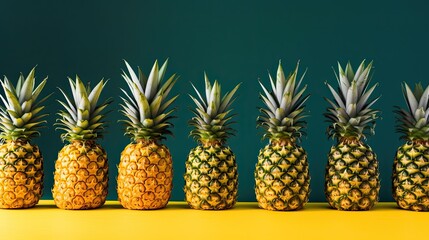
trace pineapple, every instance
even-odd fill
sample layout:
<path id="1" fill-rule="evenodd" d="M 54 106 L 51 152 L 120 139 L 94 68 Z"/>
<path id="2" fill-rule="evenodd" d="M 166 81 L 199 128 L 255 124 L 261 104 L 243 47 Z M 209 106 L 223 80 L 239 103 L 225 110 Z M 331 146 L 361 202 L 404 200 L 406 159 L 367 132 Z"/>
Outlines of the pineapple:
<path id="1" fill-rule="evenodd" d="M 421 84 L 417 84 L 413 93 L 405 82 L 403 88 L 403 93 L 407 103 L 407 109 L 402 109 L 398 107 L 396 111 L 398 123 L 397 128 L 398 132 L 403 134 L 402 138 L 408 141 L 398 149 L 394 160 L 392 177 L 393 183 L 393 196 L 400 208 L 418 211 L 429 211 L 429 86 L 424 90 Z"/>
<path id="2" fill-rule="evenodd" d="M 159 209 L 166 206 L 171 195 L 173 174 L 172 157 L 168 148 L 159 142 L 165 138 L 165 135 L 173 133 L 168 129 L 172 127 L 170 120 L 175 117 L 171 115 L 175 109 L 168 110 L 170 105 L 175 101 L 178 96 L 167 98 L 170 91 L 176 82 L 178 78 L 175 73 L 164 83 L 162 83 L 168 62 L 168 60 L 159 68 L 157 60 L 154 64 L 148 78 L 145 77 L 139 67 L 137 75 L 126 61 L 125 62 L 129 75 L 123 71 L 122 76 L 126 82 L 131 92 L 131 95 L 121 89 L 127 98 L 122 98 L 123 102 L 121 111 L 128 120 L 122 120 L 126 126 L 125 134 L 131 137 L 132 142 L 125 147 L 121 154 L 120 162 L 118 167 L 117 188 L 118 198 L 123 207 L 129 209 Z"/>
<path id="3" fill-rule="evenodd" d="M 295 142 L 303 135 L 303 129 L 306 123 L 303 119 L 305 117 L 304 112 L 304 105 L 309 96 L 304 96 L 306 85 L 301 90 L 299 88 L 305 74 L 296 82 L 297 78 L 299 62 L 294 71 L 286 79 L 280 61 L 277 72 L 277 78 L 275 83 L 269 74 L 272 91 L 268 91 L 264 85 L 260 82 L 260 84 L 266 96 L 261 94 L 262 99 L 267 108 L 260 108 L 262 115 L 258 117 L 258 126 L 265 130 L 264 138 L 268 138 L 270 143 L 260 150 L 254 174 L 256 183 L 255 192 L 259 207 L 269 210 L 295 210 L 303 208 L 308 200 L 310 178 L 306 151 Z"/>
<path id="4" fill-rule="evenodd" d="M 0 136 L 1 140 L 0 147 L 0 208 L 29 208 L 35 206 L 38 202 L 41 196 L 43 187 L 43 157 L 37 145 L 32 145 L 30 140 L 39 135 L 38 129 L 47 121 L 41 120 L 48 114 L 40 114 L 44 107 L 40 104 L 48 98 L 46 97 L 40 100 L 37 99 L 46 83 L 47 79 L 46 77 L 39 85 L 35 86 L 35 68 L 33 68 L 26 78 L 21 74 L 15 88 L 6 77 L 0 81 L 5 95 L 0 95 L 3 105 L 0 110 Z"/>
<path id="5" fill-rule="evenodd" d="M 326 118 L 331 124 L 328 128 L 327 132 L 330 137 L 338 139 L 337 145 L 332 147 L 328 156 L 328 161 L 325 174 L 325 195 L 331 207 L 341 210 L 370 210 L 378 201 L 379 192 L 380 186 L 378 164 L 376 155 L 368 145 L 363 142 L 367 134 L 374 134 L 375 122 L 378 117 L 379 111 L 370 108 L 380 97 L 376 98 L 369 101 L 370 97 L 377 85 L 369 86 L 370 78 L 370 71 L 372 67 L 372 62 L 366 66 L 364 59 L 355 73 L 349 62 L 344 71 L 340 64 L 338 64 L 339 72 L 336 76 L 338 83 L 338 91 L 337 93 L 331 85 L 327 84 L 335 100 L 325 99 L 330 103 L 331 107 L 327 109 Z"/>
<path id="6" fill-rule="evenodd" d="M 235 205 L 237 196 L 238 176 L 235 156 L 231 150 L 225 143 L 229 136 L 233 134 L 233 129 L 230 127 L 232 118 L 230 106 L 234 101 L 232 97 L 239 87 L 240 83 L 231 92 L 227 93 L 221 98 L 221 86 L 216 80 L 212 86 L 206 74 L 205 75 L 205 88 L 206 98 L 204 99 L 198 90 L 192 85 L 198 96 L 199 100 L 190 95 L 197 107 L 193 112 L 196 115 L 188 122 L 194 128 L 190 133 L 200 144 L 191 150 L 186 161 L 186 171 L 184 175 L 185 184 L 184 188 L 185 198 L 189 206 L 194 209 L 211 210 L 220 210 L 232 208 Z"/>
<path id="7" fill-rule="evenodd" d="M 65 108 L 57 114 L 61 117 L 57 119 L 58 129 L 65 131 L 61 136 L 63 141 L 70 142 L 60 150 L 55 164 L 54 183 L 52 191 L 53 196 L 56 206 L 62 209 L 69 209 L 73 210 L 86 209 L 92 209 L 100 207 L 105 203 L 108 189 L 108 169 L 107 156 L 105 151 L 100 145 L 96 143 L 97 139 L 102 137 L 104 122 L 103 110 L 111 103 L 110 99 L 99 105 L 98 100 L 106 83 L 103 79 L 91 90 L 90 86 L 85 87 L 83 83 L 77 75 L 75 81 L 69 78 L 72 95 L 71 99 L 61 88 L 60 90 L 67 102 L 57 101 Z"/>

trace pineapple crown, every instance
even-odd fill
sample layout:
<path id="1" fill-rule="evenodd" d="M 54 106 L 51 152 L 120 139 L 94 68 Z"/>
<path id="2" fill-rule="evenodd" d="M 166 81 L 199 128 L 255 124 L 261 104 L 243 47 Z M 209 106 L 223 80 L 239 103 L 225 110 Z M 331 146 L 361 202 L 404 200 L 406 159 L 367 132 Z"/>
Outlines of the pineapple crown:
<path id="1" fill-rule="evenodd" d="M 104 121 L 105 115 L 101 113 L 112 101 L 110 98 L 103 103 L 98 105 L 98 101 L 101 93 L 107 82 L 102 79 L 92 90 L 89 83 L 86 88 L 80 78 L 76 74 L 76 80 L 74 81 L 70 78 L 68 78 L 72 94 L 72 99 L 60 88 L 59 89 L 67 102 L 57 100 L 64 108 L 66 110 L 60 110 L 58 114 L 60 117 L 55 125 L 58 125 L 57 129 L 65 131 L 65 133 L 61 134 L 62 141 L 66 140 L 70 142 L 75 141 L 73 140 L 84 141 L 95 140 L 102 137 L 105 123 Z"/>
<path id="2" fill-rule="evenodd" d="M 263 136 L 263 138 L 268 138 L 272 141 L 278 141 L 284 139 L 289 139 L 293 140 L 300 137 L 306 133 L 303 130 L 306 124 L 304 112 L 305 104 L 310 95 L 303 95 L 307 87 L 306 85 L 300 89 L 300 86 L 305 75 L 305 71 L 297 83 L 297 79 L 299 64 L 299 60 L 294 71 L 290 73 L 288 77 L 285 77 L 280 60 L 277 71 L 276 83 L 269 73 L 269 77 L 272 91 L 268 91 L 266 87 L 259 81 L 265 95 L 261 94 L 260 95 L 266 107 L 259 109 L 262 114 L 257 119 L 258 127 L 262 127 L 266 132 Z"/>
<path id="3" fill-rule="evenodd" d="M 169 77 L 167 81 L 163 84 L 163 80 L 168 64 L 168 58 L 161 67 L 160 69 L 156 60 L 148 77 L 144 75 L 140 68 L 138 68 L 138 76 L 133 70 L 126 60 L 124 60 L 129 73 L 129 77 L 123 70 L 122 76 L 131 91 L 131 95 L 123 89 L 121 89 L 127 98 L 121 97 L 124 104 L 119 104 L 122 108 L 121 112 L 128 120 L 120 120 L 126 124 L 125 134 L 131 137 L 135 141 L 140 139 L 149 140 L 163 140 L 167 134 L 172 135 L 172 132 L 168 129 L 174 125 L 169 121 L 176 116 L 171 115 L 175 109 L 168 110 L 169 106 L 177 99 L 178 95 L 168 99 L 167 97 L 178 78 L 175 73 Z"/>
<path id="4" fill-rule="evenodd" d="M 21 73 L 15 88 L 6 76 L 0 81 L 5 95 L 0 95 L 3 104 L 0 108 L 0 138 L 6 140 L 27 140 L 40 134 L 37 130 L 47 121 L 41 120 L 48 115 L 39 113 L 45 108 L 39 104 L 42 104 L 49 96 L 49 95 L 40 100 L 37 100 L 47 81 L 47 76 L 37 87 L 35 84 L 35 66 L 24 80 L 23 73 Z"/>
<path id="5" fill-rule="evenodd" d="M 407 104 L 407 109 L 403 109 L 397 106 L 395 112 L 397 116 L 397 120 L 398 122 L 396 128 L 399 133 L 404 134 L 400 137 L 403 139 L 416 140 L 420 140 L 429 141 L 429 85 L 424 89 L 420 83 L 416 84 L 414 91 L 411 91 L 410 87 L 404 82 L 402 86 L 403 94 Z"/>
<path id="6" fill-rule="evenodd" d="M 375 121 L 378 117 L 379 111 L 370 108 L 379 98 L 379 97 L 369 101 L 370 96 L 378 84 L 376 84 L 369 88 L 370 78 L 370 71 L 372 67 L 372 61 L 366 67 L 365 60 L 363 60 L 358 68 L 356 72 L 354 72 L 350 63 L 346 64 L 345 72 L 338 62 L 338 75 L 336 74 L 338 85 L 338 92 L 328 83 L 326 83 L 335 100 L 333 101 L 327 98 L 325 98 L 331 106 L 324 115 L 331 124 L 326 131 L 330 137 L 335 137 L 339 139 L 346 138 L 355 138 L 359 139 L 368 134 L 374 134 L 375 125 Z"/>
<path id="7" fill-rule="evenodd" d="M 201 143 L 214 142 L 225 143 L 229 136 L 234 135 L 234 130 L 230 126 L 233 122 L 230 121 L 234 115 L 230 114 L 233 109 L 229 109 L 231 105 L 235 100 L 235 98 L 233 99 L 234 94 L 238 89 L 241 83 L 236 86 L 232 91 L 228 92 L 221 98 L 221 86 L 216 79 L 212 86 L 205 72 L 204 76 L 205 80 L 205 97 L 204 99 L 195 86 L 191 83 L 199 99 L 189 95 L 197 107 L 192 111 L 195 116 L 189 121 L 189 125 L 195 127 L 189 134 Z"/>

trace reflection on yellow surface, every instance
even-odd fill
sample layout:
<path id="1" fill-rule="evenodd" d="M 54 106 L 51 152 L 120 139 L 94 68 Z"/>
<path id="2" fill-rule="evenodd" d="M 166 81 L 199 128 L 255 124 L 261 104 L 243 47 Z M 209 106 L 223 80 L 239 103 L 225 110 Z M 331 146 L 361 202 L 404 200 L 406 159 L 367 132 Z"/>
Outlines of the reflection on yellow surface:
<path id="1" fill-rule="evenodd" d="M 304 210 L 288 212 L 276 212 L 259 209 L 256 203 L 238 203 L 234 209 L 221 211 L 214 211 L 192 210 L 184 202 L 170 202 L 166 208 L 159 210 L 147 210 L 143 211 L 123 209 L 117 201 L 108 201 L 104 207 L 93 210 L 61 210 L 55 207 L 53 201 L 43 199 L 35 208 L 20 210 L 0 209 L 0 239 L 14 240 L 19 239 L 135 239 L 259 239 L 362 239 L 405 239 L 413 237 L 422 237 L 419 239 L 428 239 L 425 230 L 429 222 L 429 212 L 415 212 L 398 209 L 395 203 L 380 203 L 370 211 L 356 212 L 348 212 L 329 209 L 327 203 L 308 203 Z"/>

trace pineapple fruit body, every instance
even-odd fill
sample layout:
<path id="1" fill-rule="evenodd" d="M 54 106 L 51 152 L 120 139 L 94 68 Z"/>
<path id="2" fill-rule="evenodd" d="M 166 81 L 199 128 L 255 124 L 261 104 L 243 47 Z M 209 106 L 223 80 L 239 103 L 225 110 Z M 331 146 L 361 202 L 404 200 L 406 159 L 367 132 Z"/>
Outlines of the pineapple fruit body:
<path id="1" fill-rule="evenodd" d="M 31 145 L 29 141 L 15 140 L 9 140 L 0 145 L 0 208 L 29 208 L 35 206 L 38 202 L 42 194 L 43 184 L 43 158 L 39 148 L 35 145 Z"/>
<path id="2" fill-rule="evenodd" d="M 108 188 L 108 170 L 107 155 L 104 149 L 93 141 L 80 141 L 76 140 L 62 148 L 58 155 L 58 158 L 55 164 L 54 185 L 52 190 L 54 201 L 57 207 L 64 209 L 76 210 L 85 209 L 92 209 L 100 207 L 104 204 L 107 196 Z"/>
<path id="3" fill-rule="evenodd" d="M 118 169 L 117 187 L 118 199 L 124 208 L 141 210 L 146 209 L 157 209 L 164 208 L 167 204 L 171 195 L 172 187 L 173 170 L 172 163 L 172 158 L 168 149 L 165 145 L 159 144 L 155 141 L 147 141 L 141 140 L 136 143 L 132 143 L 126 146 L 122 153 Z"/>
<path id="4" fill-rule="evenodd" d="M 376 156 L 370 147 L 359 140 L 355 139 L 341 139 L 338 145 L 332 147 L 328 156 L 328 163 L 326 167 L 325 182 L 325 194 L 329 204 L 333 208 L 341 210 L 370 210 L 378 201 L 379 192 L 380 186 L 378 164 Z"/>
<path id="5" fill-rule="evenodd" d="M 217 142 L 212 144 L 204 144 L 191 150 L 186 163 L 186 171 L 184 176 L 185 182 L 184 188 L 186 201 L 191 208 L 205 210 L 222 210 L 234 207 L 237 197 L 238 176 L 235 156 L 229 147 L 223 146 Z"/>
<path id="6" fill-rule="evenodd" d="M 310 179 L 307 155 L 303 148 L 290 141 L 276 141 L 267 145 L 260 151 L 254 174 L 256 183 L 255 192 L 259 207 L 269 210 L 297 210 L 303 208 L 308 201 L 309 195 L 309 191 Z"/>
<path id="7" fill-rule="evenodd" d="M 410 141 L 398 148 L 394 161 L 392 182 L 393 188 L 393 196 L 399 207 L 404 209 L 418 211 L 429 211 L 429 141 Z"/>

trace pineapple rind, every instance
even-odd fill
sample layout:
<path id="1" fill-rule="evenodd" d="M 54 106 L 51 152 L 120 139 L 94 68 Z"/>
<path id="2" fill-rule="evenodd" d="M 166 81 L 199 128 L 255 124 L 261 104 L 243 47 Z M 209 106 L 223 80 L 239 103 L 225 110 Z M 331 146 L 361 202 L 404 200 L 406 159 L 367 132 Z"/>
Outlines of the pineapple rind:
<path id="1" fill-rule="evenodd" d="M 326 166 L 325 181 L 325 195 L 331 207 L 341 210 L 369 210 L 378 202 L 380 185 L 379 177 L 378 162 L 376 156 L 368 145 L 358 140 L 342 141 L 337 145 L 332 147 L 328 156 L 328 162 Z"/>
<path id="2" fill-rule="evenodd" d="M 107 196 L 108 186 L 108 170 L 107 155 L 104 149 L 93 141 L 75 141 L 63 147 L 58 154 L 58 158 L 55 164 L 54 182 L 54 186 L 52 190 L 54 201 L 57 207 L 64 209 L 76 210 L 87 209 L 92 209 L 100 207 L 104 204 Z"/>
<path id="3" fill-rule="evenodd" d="M 189 206 L 194 209 L 211 210 L 222 210 L 234 207 L 237 200 L 238 177 L 237 166 L 235 156 L 229 147 L 218 144 L 213 145 L 199 146 L 191 150 L 186 162 L 186 171 L 184 175 L 185 183 L 184 189 L 185 195 L 185 199 Z"/>
<path id="4" fill-rule="evenodd" d="M 157 209 L 164 208 L 167 204 L 171 194 L 173 173 L 172 158 L 170 153 L 167 147 L 154 141 L 140 141 L 136 143 L 131 143 L 127 145 L 121 154 L 120 163 L 118 167 L 117 187 L 118 199 L 122 206 L 128 209 Z"/>
<path id="5" fill-rule="evenodd" d="M 287 144 L 271 143 L 267 145 L 260 151 L 254 174 L 256 182 L 255 192 L 258 204 L 261 208 L 269 210 L 299 210 L 308 202 L 309 194 L 310 179 L 307 155 L 303 148 L 293 143 L 289 142 Z"/>
<path id="6" fill-rule="evenodd" d="M 35 206 L 38 202 L 42 194 L 43 186 L 43 179 L 44 175 L 43 170 L 43 158 L 39 149 L 36 145 L 32 145 L 27 141 L 17 141 L 9 140 L 0 145 L 0 208 L 29 208 Z"/>
<path id="7" fill-rule="evenodd" d="M 393 164 L 392 187 L 393 196 L 399 207 L 404 209 L 418 211 L 429 211 L 429 141 L 411 141 L 398 148 Z"/>

